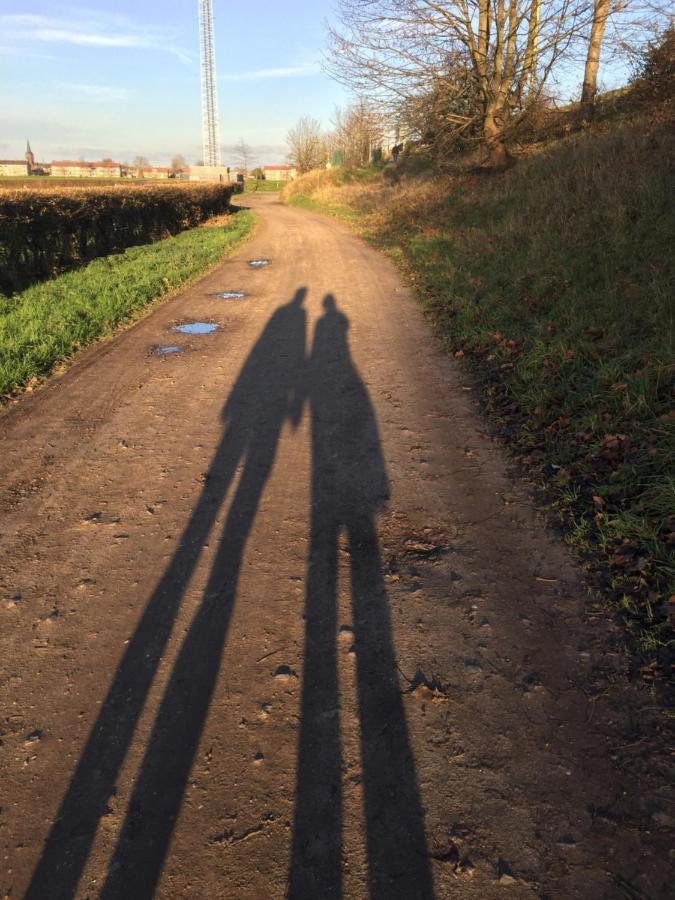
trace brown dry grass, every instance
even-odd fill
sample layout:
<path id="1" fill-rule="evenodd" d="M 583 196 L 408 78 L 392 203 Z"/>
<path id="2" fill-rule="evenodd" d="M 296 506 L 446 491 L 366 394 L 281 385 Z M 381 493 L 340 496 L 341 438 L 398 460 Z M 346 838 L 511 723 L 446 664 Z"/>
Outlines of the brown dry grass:
<path id="1" fill-rule="evenodd" d="M 400 172 L 359 175 L 337 171 L 312 173 L 289 186 L 284 195 L 288 202 L 332 213 L 351 221 L 402 264 L 448 349 L 468 362 L 483 384 L 483 396 L 509 443 L 548 488 L 563 514 L 569 539 L 579 552 L 603 560 L 598 570 L 608 592 L 618 600 L 646 672 L 656 659 L 666 670 L 674 660 L 675 590 L 675 423 L 672 410 L 675 393 L 675 259 L 675 222 L 672 205 L 675 138 L 672 130 L 644 118 L 582 131 L 533 149 L 512 169 L 501 174 L 397 177 Z"/>

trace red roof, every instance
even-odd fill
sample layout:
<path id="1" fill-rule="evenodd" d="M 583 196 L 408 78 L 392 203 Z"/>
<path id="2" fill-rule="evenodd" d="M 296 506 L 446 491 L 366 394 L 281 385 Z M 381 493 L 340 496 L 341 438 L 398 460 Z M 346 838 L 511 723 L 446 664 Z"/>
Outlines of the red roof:
<path id="1" fill-rule="evenodd" d="M 49 165 L 53 166 L 66 167 L 95 168 L 117 168 L 121 167 L 121 163 L 111 162 L 93 162 L 71 161 L 54 161 Z"/>
<path id="2" fill-rule="evenodd" d="M 294 166 L 286 165 L 265 165 L 262 170 L 291 170 L 295 168 Z"/>
<path id="3" fill-rule="evenodd" d="M 25 160 L 0 160 L 0 165 L 27 165 L 27 161 Z"/>

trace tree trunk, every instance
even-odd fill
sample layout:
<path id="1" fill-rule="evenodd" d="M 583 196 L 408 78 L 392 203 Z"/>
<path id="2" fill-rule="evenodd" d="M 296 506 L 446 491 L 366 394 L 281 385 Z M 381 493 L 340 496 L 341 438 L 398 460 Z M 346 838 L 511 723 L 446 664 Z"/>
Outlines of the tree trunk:
<path id="1" fill-rule="evenodd" d="M 529 13 L 528 34 L 528 38 L 522 75 L 522 79 L 519 94 L 526 80 L 528 84 L 527 100 L 532 100 L 535 93 L 537 64 L 538 60 L 538 47 L 540 20 L 540 12 L 541 0 L 532 0 Z"/>
<path id="2" fill-rule="evenodd" d="M 504 112 L 494 104 L 489 104 L 484 117 L 483 128 L 484 141 L 487 152 L 486 166 L 490 168 L 506 168 L 512 164 L 513 158 L 506 148 L 504 137 Z"/>
<path id="3" fill-rule="evenodd" d="M 585 68 L 581 100 L 582 105 L 589 112 L 594 101 L 597 90 L 597 78 L 602 42 L 610 9 L 610 0 L 595 0 L 594 12 Z"/>

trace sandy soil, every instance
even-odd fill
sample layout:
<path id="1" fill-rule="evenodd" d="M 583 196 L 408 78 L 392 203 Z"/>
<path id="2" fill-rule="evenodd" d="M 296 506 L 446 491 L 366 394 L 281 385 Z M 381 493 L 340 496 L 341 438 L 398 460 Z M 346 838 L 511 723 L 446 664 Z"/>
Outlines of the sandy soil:
<path id="1" fill-rule="evenodd" d="M 231 900 L 354 898 L 659 898 L 668 896 L 672 823 L 662 763 L 639 752 L 649 728 L 649 701 L 626 682 L 621 637 L 606 614 L 590 608 L 580 574 L 489 436 L 461 371 L 443 355 L 391 263 L 332 220 L 282 206 L 270 195 L 247 199 L 263 220 L 254 238 L 212 274 L 115 339 L 84 351 L 73 366 L 0 416 L 0 635 L 0 898 L 225 898 Z M 221 326 L 209 335 L 176 335 L 170 326 L 195 319 Z M 246 299 L 224 301 L 211 292 L 245 290 Z M 184 350 L 162 357 L 153 350 L 166 343 Z M 248 260 L 267 257 L 271 264 L 254 270 Z"/>

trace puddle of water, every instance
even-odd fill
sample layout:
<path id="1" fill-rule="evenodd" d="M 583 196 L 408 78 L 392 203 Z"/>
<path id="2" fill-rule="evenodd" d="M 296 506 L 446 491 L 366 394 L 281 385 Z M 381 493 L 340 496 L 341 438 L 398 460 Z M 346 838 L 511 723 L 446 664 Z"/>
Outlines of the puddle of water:
<path id="1" fill-rule="evenodd" d="M 266 266 L 270 263 L 270 260 L 266 258 L 262 258 L 258 259 L 254 259 L 249 261 L 249 266 L 253 268 L 260 268 Z"/>
<path id="2" fill-rule="evenodd" d="M 182 352 L 182 348 L 178 346 L 174 345 L 166 345 L 155 348 L 154 353 L 157 355 L 167 355 Z"/>
<path id="3" fill-rule="evenodd" d="M 211 296 L 223 299 L 241 299 L 246 296 L 244 292 L 234 291 L 228 292 L 216 292 L 209 294 Z"/>
<path id="4" fill-rule="evenodd" d="M 198 335 L 209 334 L 218 329 L 218 325 L 212 323 L 202 322 L 192 322 L 173 326 L 173 331 L 185 334 Z"/>

